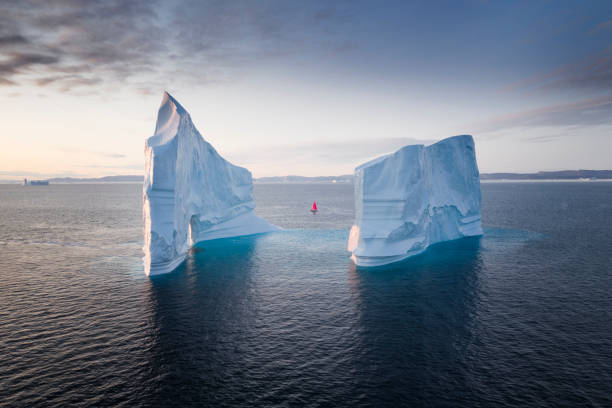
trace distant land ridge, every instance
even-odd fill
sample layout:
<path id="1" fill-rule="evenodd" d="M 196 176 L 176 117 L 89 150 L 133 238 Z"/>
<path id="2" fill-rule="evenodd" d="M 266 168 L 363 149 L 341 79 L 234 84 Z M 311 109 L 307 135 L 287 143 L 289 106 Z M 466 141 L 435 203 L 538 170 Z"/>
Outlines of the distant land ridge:
<path id="1" fill-rule="evenodd" d="M 46 179 L 51 183 L 95 183 L 102 182 L 100 183 L 108 182 L 106 183 L 117 182 L 138 182 L 142 183 L 144 179 L 144 175 L 119 175 L 115 176 L 108 176 L 96 178 L 78 178 L 68 177 L 54 178 Z"/>
<path id="2" fill-rule="evenodd" d="M 589 179 L 612 179 L 612 170 L 584 170 L 542 171 L 535 173 L 481 173 L 480 176 L 481 180 L 566 180 Z"/>
<path id="3" fill-rule="evenodd" d="M 311 177 L 290 175 L 290 176 L 263 177 L 253 179 L 257 183 L 331 183 L 335 182 L 340 183 L 352 183 L 353 179 L 353 175 L 349 175 L 333 176 L 323 176 Z"/>
<path id="4" fill-rule="evenodd" d="M 578 180 L 583 179 L 612 180 L 612 170 L 589 170 L 581 169 L 578 170 L 542 171 L 534 173 L 480 173 L 480 180 Z M 311 177 L 291 175 L 287 176 L 261 177 L 252 179 L 255 183 L 352 183 L 353 179 L 353 175 L 349 175 L 331 176 L 323 176 Z M 47 179 L 51 184 L 56 183 L 142 183 L 145 178 L 141 175 L 118 175 L 95 178 L 79 178 L 67 177 L 51 178 Z M 0 183 L 16 183 L 22 181 L 14 180 L 0 180 Z"/>

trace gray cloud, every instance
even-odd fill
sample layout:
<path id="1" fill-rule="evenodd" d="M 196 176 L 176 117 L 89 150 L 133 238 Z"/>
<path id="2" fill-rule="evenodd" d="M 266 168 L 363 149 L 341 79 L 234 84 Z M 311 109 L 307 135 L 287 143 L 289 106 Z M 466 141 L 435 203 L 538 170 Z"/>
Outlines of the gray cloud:
<path id="1" fill-rule="evenodd" d="M 612 46 L 605 49 L 582 60 L 561 66 L 551 71 L 536 75 L 508 85 L 501 90 L 502 92 L 519 91 L 537 92 L 546 91 L 565 90 L 612 91 Z"/>
<path id="2" fill-rule="evenodd" d="M 125 158 L 126 156 L 127 155 L 115 153 L 105 153 L 104 155 L 109 158 Z"/>
<path id="3" fill-rule="evenodd" d="M 570 103 L 545 106 L 540 108 L 525 110 L 493 118 L 489 120 L 474 124 L 470 127 L 476 133 L 488 133 L 510 128 L 555 126 L 560 127 L 579 127 L 612 124 L 612 93 L 601 97 L 592 98 Z M 549 140 L 553 136 L 549 136 L 545 139 Z"/>
<path id="4" fill-rule="evenodd" d="M 29 43 L 29 42 L 24 36 L 16 34 L 11 34 L 13 35 L 8 35 L 0 36 L 0 47 L 3 47 L 16 45 L 25 44 Z"/>
<path id="5" fill-rule="evenodd" d="M 59 60 L 58 56 L 32 53 L 27 53 L 13 52 L 11 53 L 4 54 L 5 60 L 0 63 L 0 75 L 11 75 L 17 73 L 22 69 L 35 65 L 45 65 L 56 64 Z"/>
<path id="6" fill-rule="evenodd" d="M 612 20 L 607 20 L 609 21 L 605 21 L 597 25 L 594 29 L 589 32 L 589 34 L 595 34 L 601 31 L 612 28 Z"/>
<path id="7" fill-rule="evenodd" d="M 229 2 L 213 0 L 204 1 L 162 2 L 155 0 L 113 0 L 98 2 L 79 0 L 53 0 L 42 2 L 34 0 L 0 2 L 0 85 L 19 84 L 30 81 L 39 86 L 52 86 L 64 91 L 107 84 L 125 84 L 138 75 L 136 88 L 147 93 L 151 86 L 163 86 L 169 78 L 204 83 L 212 83 L 232 81 L 239 77 L 247 65 L 253 61 L 296 53 L 299 45 L 310 45 L 313 50 L 322 45 L 333 52 L 342 52 L 350 48 L 347 43 L 335 38 L 335 27 L 347 19 L 346 5 L 340 3 L 319 5 L 313 2 L 297 7 L 282 1 L 262 2 L 243 1 Z"/>
<path id="8" fill-rule="evenodd" d="M 55 64 L 60 60 L 57 56 L 31 53 L 9 52 L 11 53 L 0 53 L 0 55 L 4 56 L 4 60 L 0 62 L 0 85 L 18 85 L 14 77 L 19 74 L 35 66 L 45 66 Z"/>
<path id="9" fill-rule="evenodd" d="M 567 133 L 563 133 L 561 134 L 548 134 L 536 136 L 530 136 L 525 139 L 529 141 L 536 143 L 546 143 L 554 141 L 566 135 L 567 135 Z"/>
<path id="10" fill-rule="evenodd" d="M 157 28 L 156 1 L 135 0 L 127 2 L 116 0 L 96 2 L 73 0 L 55 0 L 44 2 L 26 0 L 18 2 L 3 2 L 0 6 L 0 26 L 6 27 L 1 35 L 7 39 L 3 44 L 11 45 L 10 51 L 0 50 L 0 57 L 6 57 L 8 51 L 15 56 L 37 54 L 45 55 L 47 65 L 43 67 L 32 64 L 23 64 L 16 70 L 7 65 L 0 73 L 7 80 L 19 83 L 31 81 L 40 86 L 53 86 L 62 91 L 99 85 L 104 82 L 124 83 L 134 74 L 151 70 L 164 47 L 161 30 Z"/>

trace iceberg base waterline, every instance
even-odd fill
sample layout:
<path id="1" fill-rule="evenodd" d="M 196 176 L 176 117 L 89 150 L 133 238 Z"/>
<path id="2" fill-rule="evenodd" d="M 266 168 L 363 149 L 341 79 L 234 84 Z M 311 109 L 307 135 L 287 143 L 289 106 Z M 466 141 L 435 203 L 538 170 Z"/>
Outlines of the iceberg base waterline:
<path id="1" fill-rule="evenodd" d="M 145 270 L 145 274 L 149 276 L 153 276 L 157 275 L 164 274 L 171 272 L 180 266 L 182 262 L 186 259 L 186 254 L 168 261 L 156 263 L 152 263 L 149 258 L 145 256 L 144 260 Z"/>

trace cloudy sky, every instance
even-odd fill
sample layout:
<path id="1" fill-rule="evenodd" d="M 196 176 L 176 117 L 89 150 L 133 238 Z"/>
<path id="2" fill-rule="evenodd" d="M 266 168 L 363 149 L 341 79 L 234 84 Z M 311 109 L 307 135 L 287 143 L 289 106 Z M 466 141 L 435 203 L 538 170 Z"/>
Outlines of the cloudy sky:
<path id="1" fill-rule="evenodd" d="M 144 140 L 153 133 L 156 114 L 164 90 L 168 90 L 188 110 L 201 133 L 230 161 L 249 168 L 255 176 L 346 174 L 363 161 L 410 143 L 428 143 L 448 136 L 468 133 L 475 136 L 480 172 L 612 168 L 612 2 L 608 1 L 396 1 L 167 1 L 3 0 L 0 5 L 0 178 L 142 174 Z"/>

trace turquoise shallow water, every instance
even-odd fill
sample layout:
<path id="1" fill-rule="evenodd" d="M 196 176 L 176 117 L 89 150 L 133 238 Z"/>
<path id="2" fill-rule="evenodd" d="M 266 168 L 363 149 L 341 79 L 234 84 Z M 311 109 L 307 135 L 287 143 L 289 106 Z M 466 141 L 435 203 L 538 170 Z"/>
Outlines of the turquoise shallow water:
<path id="1" fill-rule="evenodd" d="M 486 236 L 437 245 L 421 255 L 385 268 L 358 270 L 350 262 L 345 246 L 353 215 L 351 185 L 256 185 L 257 213 L 287 229 L 279 233 L 201 243 L 175 273 L 149 279 L 142 275 L 140 185 L 59 185 L 43 187 L 0 186 L 0 406 L 388 406 L 411 405 L 444 406 L 583 406 L 611 404 L 612 348 L 611 253 L 612 183 L 483 183 L 483 216 Z M 314 216 L 307 210 L 315 198 L 321 211 Z"/>

